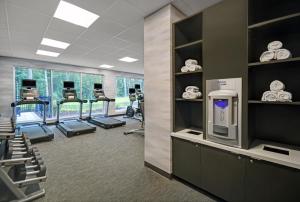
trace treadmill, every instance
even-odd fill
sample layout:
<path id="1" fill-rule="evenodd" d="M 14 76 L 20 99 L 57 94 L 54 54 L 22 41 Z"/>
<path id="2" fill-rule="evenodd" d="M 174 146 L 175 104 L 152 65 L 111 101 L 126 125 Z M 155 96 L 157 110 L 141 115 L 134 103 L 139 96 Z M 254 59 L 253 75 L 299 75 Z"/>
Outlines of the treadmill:
<path id="1" fill-rule="evenodd" d="M 87 103 L 87 100 L 82 100 L 78 98 L 77 99 L 77 94 L 75 89 L 74 88 L 74 82 L 70 81 L 64 81 L 63 88 L 64 86 L 63 92 L 63 96 L 64 98 L 62 100 L 57 102 L 57 124 L 56 126 L 65 136 L 70 137 L 77 135 L 91 133 L 96 131 L 96 127 L 82 120 L 82 107 L 83 103 Z M 75 102 L 80 103 L 80 115 L 79 119 L 74 119 L 61 121 L 59 120 L 60 106 L 65 103 L 69 103 L 71 102 Z"/>
<path id="2" fill-rule="evenodd" d="M 16 120 L 16 107 L 22 105 L 36 104 L 35 105 L 39 104 L 43 105 L 43 119 L 42 123 L 38 122 L 33 122 L 21 124 L 16 124 L 16 135 L 22 135 L 23 133 L 27 135 L 31 142 L 31 143 L 35 143 L 52 140 L 54 137 L 54 133 L 47 127 L 46 122 L 46 105 L 49 105 L 49 102 L 47 101 L 40 100 L 38 97 L 38 93 L 36 84 L 36 80 L 26 79 L 22 81 L 22 86 L 20 94 L 21 98 L 22 99 L 11 104 L 11 106 L 13 109 L 13 116 L 12 120 Z"/>
<path id="3" fill-rule="evenodd" d="M 111 99 L 105 96 L 102 85 L 101 83 L 95 83 L 94 86 L 94 95 L 95 99 L 91 100 L 90 101 L 90 110 L 89 114 L 88 121 L 89 122 L 96 125 L 106 129 L 108 129 L 122 126 L 126 124 L 126 122 L 113 118 L 109 117 L 108 115 L 109 103 L 115 101 L 115 99 Z M 107 103 L 104 115 L 92 116 L 92 107 L 93 103 L 100 102 L 98 101 L 102 102 Z"/>

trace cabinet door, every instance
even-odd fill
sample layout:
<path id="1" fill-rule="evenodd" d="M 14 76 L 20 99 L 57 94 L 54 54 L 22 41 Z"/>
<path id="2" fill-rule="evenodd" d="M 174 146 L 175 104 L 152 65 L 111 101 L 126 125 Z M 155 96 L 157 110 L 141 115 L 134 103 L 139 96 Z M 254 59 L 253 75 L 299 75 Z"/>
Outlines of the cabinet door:
<path id="1" fill-rule="evenodd" d="M 234 154 L 205 146 L 201 146 L 201 162 L 202 188 L 215 195 L 227 201 L 243 201 L 244 195 L 243 189 L 244 185 L 245 163 L 245 158 Z"/>
<path id="2" fill-rule="evenodd" d="M 183 140 L 175 138 L 172 139 L 173 148 L 172 146 L 172 151 L 173 155 L 172 156 L 173 160 L 172 165 L 173 163 L 173 174 L 178 177 L 196 186 L 200 187 L 201 183 L 200 184 L 201 180 L 200 174 L 201 176 L 201 169 L 200 171 L 201 164 L 200 145 L 198 144 Z"/>
<path id="3" fill-rule="evenodd" d="M 300 185 L 300 172 L 297 170 L 263 161 L 248 159 L 246 164 L 246 168 L 245 187 L 246 185 L 245 193 L 245 197 L 247 201 L 300 201 L 300 193 L 299 189 Z"/>

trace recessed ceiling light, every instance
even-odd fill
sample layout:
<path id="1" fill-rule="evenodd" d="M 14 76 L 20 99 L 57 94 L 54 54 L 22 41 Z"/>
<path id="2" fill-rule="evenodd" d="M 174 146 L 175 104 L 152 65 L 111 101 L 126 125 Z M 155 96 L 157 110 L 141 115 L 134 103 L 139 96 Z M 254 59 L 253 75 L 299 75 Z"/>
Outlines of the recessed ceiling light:
<path id="1" fill-rule="evenodd" d="M 128 57 L 124 57 L 119 59 L 120 61 L 129 62 L 129 63 L 138 61 L 139 60 L 134 58 Z"/>
<path id="2" fill-rule="evenodd" d="M 43 38 L 41 44 L 44 45 L 58 48 L 62 49 L 66 49 L 70 44 L 65 42 L 55 40 L 47 38 Z"/>
<path id="3" fill-rule="evenodd" d="M 54 15 L 54 17 L 68 22 L 71 23 L 87 28 L 96 21 L 99 17 L 100 16 L 91 12 L 81 8 L 75 5 L 61 0 L 58 6 Z"/>
<path id="4" fill-rule="evenodd" d="M 110 65 L 104 64 L 102 65 L 98 66 L 104 68 L 110 68 L 115 67 Z"/>
<path id="5" fill-rule="evenodd" d="M 61 54 L 59 53 L 53 52 L 42 50 L 37 50 L 36 54 L 41 55 L 53 57 L 57 57 Z"/>

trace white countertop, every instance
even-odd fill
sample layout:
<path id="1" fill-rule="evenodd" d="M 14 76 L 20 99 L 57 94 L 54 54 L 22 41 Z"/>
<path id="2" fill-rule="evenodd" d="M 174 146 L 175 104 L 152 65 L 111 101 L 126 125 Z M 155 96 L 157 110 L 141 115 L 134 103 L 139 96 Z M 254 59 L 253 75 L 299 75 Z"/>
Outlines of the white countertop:
<path id="1" fill-rule="evenodd" d="M 187 140 L 193 142 L 198 143 L 209 146 L 224 150 L 237 154 L 248 156 L 254 159 L 263 160 L 282 165 L 298 169 L 300 169 L 300 152 L 299 148 L 294 147 L 285 145 L 278 144 L 270 142 L 262 141 L 258 140 L 254 141 L 249 150 L 229 146 L 216 143 L 203 139 L 203 134 L 199 135 L 194 135 L 186 132 L 190 131 L 190 129 L 185 129 L 181 131 L 171 133 L 171 136 Z M 281 154 L 263 150 L 264 146 L 269 146 L 273 148 L 277 148 L 289 151 L 289 155 Z M 196 130 L 191 130 L 194 131 Z"/>

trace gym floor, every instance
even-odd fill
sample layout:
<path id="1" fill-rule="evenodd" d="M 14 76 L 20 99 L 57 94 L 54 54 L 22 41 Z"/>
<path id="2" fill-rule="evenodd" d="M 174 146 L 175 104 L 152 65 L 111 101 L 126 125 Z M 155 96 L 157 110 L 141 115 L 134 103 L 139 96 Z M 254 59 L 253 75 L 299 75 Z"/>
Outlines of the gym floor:
<path id="1" fill-rule="evenodd" d="M 127 126 L 108 130 L 102 129 L 98 127 L 96 133 L 67 138 L 57 129 L 53 126 L 55 137 L 53 141 L 36 144 L 42 155 L 47 166 L 47 182 L 43 185 L 46 190 L 46 196 L 36 201 L 70 201 L 74 202 L 79 201 L 181 201 L 213 201 L 215 200 L 198 191 L 175 180 L 170 180 L 160 175 L 148 168 L 144 166 L 144 137 L 139 135 L 132 134 L 127 136 L 123 136 L 123 131 L 138 128 L 141 124 L 137 121 L 127 119 Z"/>

